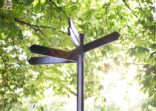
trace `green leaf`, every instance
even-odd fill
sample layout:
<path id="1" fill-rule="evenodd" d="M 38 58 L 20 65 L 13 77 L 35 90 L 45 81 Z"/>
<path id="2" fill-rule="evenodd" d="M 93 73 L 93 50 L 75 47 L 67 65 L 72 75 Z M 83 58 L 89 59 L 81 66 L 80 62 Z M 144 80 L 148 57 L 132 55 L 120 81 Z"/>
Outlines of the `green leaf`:
<path id="1" fill-rule="evenodd" d="M 0 0 L 0 8 L 3 7 L 4 0 Z"/>
<path id="2" fill-rule="evenodd" d="M 44 4 L 46 0 L 40 0 L 41 4 Z"/>
<path id="3" fill-rule="evenodd" d="M 40 4 L 40 0 L 34 0 L 33 5 L 35 7 Z"/>
<path id="4" fill-rule="evenodd" d="M 154 49 L 155 51 L 156 49 L 156 44 L 151 44 L 150 48 Z"/>
<path id="5" fill-rule="evenodd" d="M 25 0 L 26 5 L 28 5 L 32 4 L 34 0 Z"/>
<path id="6" fill-rule="evenodd" d="M 10 30 L 10 36 L 17 36 L 22 39 L 23 37 L 23 35 L 21 30 L 15 23 L 11 23 L 7 25 L 10 27 L 8 27 Z"/>
<path id="7" fill-rule="evenodd" d="M 129 51 L 129 54 L 132 56 L 139 56 L 139 57 L 144 55 L 144 56 L 148 54 L 149 53 L 149 49 L 147 48 L 145 48 L 141 46 L 137 46 L 133 48 L 132 47 Z"/>

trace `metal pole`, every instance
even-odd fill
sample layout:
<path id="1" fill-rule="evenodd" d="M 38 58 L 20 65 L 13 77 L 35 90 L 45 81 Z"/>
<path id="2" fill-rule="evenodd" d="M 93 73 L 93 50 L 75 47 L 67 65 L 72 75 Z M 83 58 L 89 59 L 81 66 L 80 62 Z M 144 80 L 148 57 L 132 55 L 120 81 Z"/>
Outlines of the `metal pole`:
<path id="1" fill-rule="evenodd" d="M 83 76 L 84 70 L 84 62 L 83 58 L 84 54 L 83 49 L 84 38 L 84 34 L 80 34 L 80 47 L 79 48 L 80 52 L 77 57 L 77 111 L 84 111 L 84 74 Z"/>

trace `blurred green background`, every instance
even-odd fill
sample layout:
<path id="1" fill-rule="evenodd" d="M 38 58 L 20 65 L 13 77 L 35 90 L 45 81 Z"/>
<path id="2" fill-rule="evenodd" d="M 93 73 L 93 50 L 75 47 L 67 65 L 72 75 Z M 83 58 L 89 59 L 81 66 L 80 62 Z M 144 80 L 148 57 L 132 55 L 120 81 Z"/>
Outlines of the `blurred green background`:
<path id="1" fill-rule="evenodd" d="M 29 65 L 27 61 L 30 57 L 39 55 L 32 54 L 27 48 L 33 44 L 38 44 L 54 48 L 69 50 L 74 49 L 74 45 L 67 34 L 68 20 L 67 16 L 72 18 L 80 32 L 85 34 L 85 43 L 87 43 L 115 31 L 119 32 L 121 35 L 119 40 L 104 47 L 101 47 L 90 52 L 85 55 L 85 111 L 156 111 L 156 4 L 154 0 L 84 0 L 0 0 L 0 110 L 3 111 L 76 111 L 76 64 L 47 65 L 33 66 Z"/>

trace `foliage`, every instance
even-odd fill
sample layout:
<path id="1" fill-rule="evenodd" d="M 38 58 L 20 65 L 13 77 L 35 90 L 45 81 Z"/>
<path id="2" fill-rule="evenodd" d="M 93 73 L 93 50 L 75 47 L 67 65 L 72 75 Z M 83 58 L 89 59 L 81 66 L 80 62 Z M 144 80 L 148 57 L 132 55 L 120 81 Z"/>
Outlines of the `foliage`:
<path id="1" fill-rule="evenodd" d="M 138 64 L 140 69 L 138 77 L 138 81 L 143 85 L 143 91 L 149 94 L 152 101 L 148 103 L 156 107 L 155 103 L 156 97 L 156 34 L 155 36 L 156 22 L 152 18 L 152 8 L 151 6 L 154 2 L 154 0 L 135 0 L 131 1 L 119 0 L 87 0 L 83 1 L 79 0 L 33 0 L 10 0 L 10 3 L 6 3 L 7 0 L 1 0 L 0 3 L 0 65 L 0 110 L 8 110 L 13 107 L 14 102 L 19 105 L 24 103 L 23 98 L 32 98 L 31 102 L 34 103 L 40 100 L 44 97 L 44 91 L 50 87 L 57 94 L 64 96 L 73 94 L 76 95 L 76 66 L 71 64 L 67 65 L 35 66 L 31 66 L 27 63 L 27 59 L 32 56 L 28 48 L 31 44 L 38 44 L 61 49 L 70 50 L 74 47 L 65 30 L 68 28 L 68 17 L 71 17 L 75 22 L 79 30 L 85 34 L 85 41 L 87 42 L 91 41 L 116 30 L 121 34 L 120 40 L 117 42 L 103 48 L 98 49 L 91 52 L 86 55 L 85 79 L 86 83 L 85 88 L 86 95 L 85 96 L 86 99 L 94 95 L 98 95 L 98 91 L 101 87 L 99 80 L 100 79 L 95 72 L 102 71 L 106 73 L 114 66 L 101 62 L 103 55 L 106 58 L 111 58 L 118 64 Z M 125 55 L 123 61 L 118 61 L 124 51 Z M 131 58 L 133 63 L 128 62 L 129 58 Z M 44 110 L 41 106 L 38 110 Z"/>

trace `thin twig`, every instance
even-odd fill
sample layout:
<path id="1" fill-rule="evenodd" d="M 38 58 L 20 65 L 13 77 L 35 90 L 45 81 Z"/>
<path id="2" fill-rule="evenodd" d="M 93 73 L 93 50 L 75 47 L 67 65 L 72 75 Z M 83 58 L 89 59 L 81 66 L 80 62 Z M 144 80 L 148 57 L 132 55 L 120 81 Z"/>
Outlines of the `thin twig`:
<path id="1" fill-rule="evenodd" d="M 66 13 L 61 7 L 57 6 L 55 2 L 52 1 L 54 0 L 50 0 L 50 1 L 57 9 L 62 11 L 66 18 L 69 19 L 69 18 Z"/>
<path id="2" fill-rule="evenodd" d="M 33 28 L 34 33 L 41 39 L 44 40 L 38 32 L 39 31 L 35 28 Z"/>
<path id="3" fill-rule="evenodd" d="M 76 96 L 78 95 L 68 87 L 66 85 L 66 89 L 72 94 Z"/>
<path id="4" fill-rule="evenodd" d="M 47 37 L 42 30 L 38 27 L 37 29 L 46 39 Z"/>
<path id="5" fill-rule="evenodd" d="M 122 0 L 126 6 L 132 13 L 136 18 L 140 21 L 139 17 L 137 16 L 129 6 L 125 0 Z"/>

